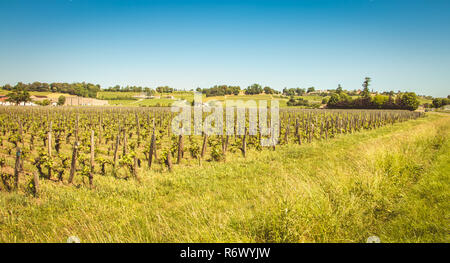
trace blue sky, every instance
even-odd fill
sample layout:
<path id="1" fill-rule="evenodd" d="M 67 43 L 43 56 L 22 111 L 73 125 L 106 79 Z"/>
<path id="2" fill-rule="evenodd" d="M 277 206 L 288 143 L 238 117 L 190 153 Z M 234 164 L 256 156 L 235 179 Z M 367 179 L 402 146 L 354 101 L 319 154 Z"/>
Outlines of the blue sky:
<path id="1" fill-rule="evenodd" d="M 216 84 L 239 85 L 243 88 L 255 82 L 277 89 L 314 86 L 318 89 L 334 89 L 339 83 L 346 89 L 359 89 L 365 76 L 372 77 L 372 89 L 377 90 L 408 90 L 432 96 L 447 96 L 450 92 L 450 0 L 334 0 L 276 1 L 149 1 L 39 0 L 0 0 L 0 84 L 37 81 L 46 82 L 92 82 L 107 87 L 117 84 L 155 87 L 159 85 L 168 85 L 179 89 L 206 88 Z"/>

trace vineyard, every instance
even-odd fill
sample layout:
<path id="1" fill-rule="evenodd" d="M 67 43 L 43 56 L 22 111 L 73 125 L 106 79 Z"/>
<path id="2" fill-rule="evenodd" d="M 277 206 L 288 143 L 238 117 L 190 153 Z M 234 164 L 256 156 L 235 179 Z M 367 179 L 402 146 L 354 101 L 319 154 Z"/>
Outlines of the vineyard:
<path id="1" fill-rule="evenodd" d="M 81 107 L 45 108 L 6 107 L 0 109 L 0 157 L 1 161 L 0 202 L 0 242 L 64 242 L 73 234 L 85 242 L 365 242 L 367 237 L 375 234 L 386 242 L 447 241 L 446 209 L 448 197 L 449 115 L 405 111 L 280 109 L 279 143 L 274 146 L 261 146 L 261 131 L 251 135 L 248 117 L 244 135 L 175 135 L 170 128 L 176 114 L 167 108 L 85 108 Z"/>
<path id="2" fill-rule="evenodd" d="M 201 166 L 203 162 L 233 162 L 233 156 L 238 155 L 245 157 L 248 151 L 276 150 L 277 146 L 263 147 L 260 142 L 261 132 L 250 136 L 245 128 L 245 135 L 187 135 L 174 135 L 171 131 L 171 121 L 176 114 L 165 108 L 79 108 L 47 109 L 1 108 L 0 113 L 0 139 L 1 191 L 22 188 L 34 195 L 39 196 L 39 179 L 57 181 L 95 189 L 95 179 L 99 176 L 112 176 L 118 179 L 133 179 L 139 181 L 145 172 L 152 170 L 163 173 L 170 173 L 175 165 L 194 166 Z M 331 140 L 336 136 L 372 130 L 384 126 L 422 117 L 422 113 L 405 111 L 317 110 L 297 110 L 285 109 L 280 111 L 279 145 L 294 144 L 307 144 L 314 141 Z"/>

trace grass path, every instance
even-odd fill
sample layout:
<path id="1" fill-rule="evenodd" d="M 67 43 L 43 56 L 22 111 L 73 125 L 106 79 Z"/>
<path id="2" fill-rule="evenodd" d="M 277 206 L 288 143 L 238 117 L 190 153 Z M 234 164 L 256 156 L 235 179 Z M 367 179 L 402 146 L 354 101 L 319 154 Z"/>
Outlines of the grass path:
<path id="1" fill-rule="evenodd" d="M 76 235 L 84 242 L 365 242 L 368 236 L 377 235 L 385 242 L 449 242 L 449 196 L 450 144 L 449 139 L 450 115 L 429 114 L 426 118 L 380 128 L 376 130 L 341 136 L 334 139 L 300 146 L 296 145 L 281 146 L 275 151 L 249 152 L 247 158 L 229 154 L 226 163 L 204 162 L 201 168 L 193 164 L 176 165 L 172 173 L 153 171 L 142 174 L 142 183 L 116 179 L 110 176 L 96 176 L 96 190 L 43 181 L 41 197 L 36 199 L 25 193 L 0 193 L 0 242 L 65 242 L 68 236 Z"/>

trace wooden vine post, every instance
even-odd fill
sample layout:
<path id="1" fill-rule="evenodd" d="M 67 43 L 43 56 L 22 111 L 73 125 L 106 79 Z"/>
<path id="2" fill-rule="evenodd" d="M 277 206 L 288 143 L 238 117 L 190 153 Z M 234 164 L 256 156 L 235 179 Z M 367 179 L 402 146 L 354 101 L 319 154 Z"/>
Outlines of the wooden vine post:
<path id="1" fill-rule="evenodd" d="M 203 140 L 201 154 L 201 158 L 203 159 L 206 152 L 207 142 L 207 137 L 208 137 L 206 133 L 204 133 L 203 136 Z"/>
<path id="2" fill-rule="evenodd" d="M 166 164 L 170 173 L 172 170 L 172 166 L 171 155 L 170 146 L 167 153 L 166 162 Z"/>
<path id="3" fill-rule="evenodd" d="M 76 141 L 78 141 L 78 137 L 79 121 L 79 116 L 77 113 L 76 120 L 76 125 L 74 130 L 75 140 Z"/>
<path id="4" fill-rule="evenodd" d="M 21 156 L 22 152 L 20 147 L 17 147 L 16 152 L 16 156 L 14 172 L 15 182 L 15 189 L 18 189 L 20 182 L 21 164 Z"/>
<path id="5" fill-rule="evenodd" d="M 48 135 L 48 155 L 50 161 L 52 157 L 52 121 L 50 121 Z M 48 168 L 48 179 L 51 179 L 52 175 L 52 168 L 50 165 Z"/>
<path id="6" fill-rule="evenodd" d="M 152 165 L 153 155 L 154 155 L 156 138 L 155 137 L 155 119 L 153 119 L 153 130 L 151 138 L 150 148 L 148 160 L 148 168 L 150 169 Z"/>
<path id="7" fill-rule="evenodd" d="M 137 172 L 138 168 L 138 160 L 136 154 L 134 154 L 133 157 L 133 175 L 138 182 L 140 182 L 140 179 Z"/>
<path id="8" fill-rule="evenodd" d="M 93 186 L 93 180 L 95 164 L 94 165 L 95 151 L 95 136 L 94 130 L 91 130 L 91 137 L 90 154 L 90 167 L 89 180 L 89 184 L 92 189 Z"/>
<path id="9" fill-rule="evenodd" d="M 140 133 L 140 127 L 139 118 L 137 113 L 135 113 L 136 124 L 137 130 L 137 145 L 140 146 L 140 140 L 141 142 Z"/>
<path id="10" fill-rule="evenodd" d="M 223 159 L 225 162 L 226 158 L 226 153 L 227 141 L 225 140 L 229 139 L 223 135 L 221 137 L 222 145 L 222 149 Z"/>
<path id="11" fill-rule="evenodd" d="M 127 138 L 126 129 L 124 129 L 123 132 L 123 138 L 124 136 L 123 143 L 123 155 L 124 157 L 127 153 Z"/>
<path id="12" fill-rule="evenodd" d="M 181 122 L 181 129 L 179 137 L 178 145 L 178 149 L 177 164 L 180 164 L 183 154 L 183 126 Z"/>
<path id="13" fill-rule="evenodd" d="M 247 146 L 246 142 L 247 132 L 247 127 L 245 127 L 244 132 L 244 134 L 242 142 L 242 152 L 244 157 L 246 157 L 246 150 Z"/>
<path id="14" fill-rule="evenodd" d="M 23 132 L 23 128 L 22 123 L 20 118 L 18 119 L 19 127 L 19 131 L 20 141 L 22 144 L 22 148 L 24 148 L 24 143 Z"/>
<path id="15" fill-rule="evenodd" d="M 102 140 L 103 128 L 103 117 L 102 117 L 103 115 L 102 114 L 103 112 L 100 113 L 99 125 L 99 129 L 98 140 L 99 144 L 102 144 Z"/>
<path id="16" fill-rule="evenodd" d="M 119 145 L 120 141 L 120 125 L 119 123 L 119 128 L 117 133 L 115 147 L 114 151 L 113 164 L 113 168 L 115 169 L 117 164 L 118 152 Z"/>
<path id="17" fill-rule="evenodd" d="M 73 147 L 73 149 L 71 161 L 71 165 L 69 179 L 68 183 L 71 184 L 72 184 L 73 180 L 76 170 L 76 166 L 78 150 L 78 141 L 75 141 Z"/>

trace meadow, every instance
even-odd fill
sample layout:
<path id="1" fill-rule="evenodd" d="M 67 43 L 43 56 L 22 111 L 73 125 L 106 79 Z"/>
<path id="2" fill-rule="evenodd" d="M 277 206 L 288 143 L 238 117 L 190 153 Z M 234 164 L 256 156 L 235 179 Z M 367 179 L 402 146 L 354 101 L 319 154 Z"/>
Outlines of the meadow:
<path id="1" fill-rule="evenodd" d="M 195 99 L 192 93 L 188 94 L 184 93 L 180 94 L 174 93 L 170 93 L 159 95 L 162 98 L 146 99 L 138 99 L 131 97 L 139 95 L 138 93 L 116 92 L 102 92 L 96 97 L 99 98 L 108 100 L 109 104 L 115 106 L 124 106 L 131 107 L 129 106 L 152 107 L 170 107 L 176 100 L 185 100 L 191 103 Z M 223 103 L 227 100 L 241 100 L 245 102 L 251 100 L 252 100 L 258 103 L 262 100 L 269 101 L 275 98 L 279 101 L 280 107 L 287 107 L 287 102 L 290 98 L 283 96 L 279 96 L 262 94 L 258 95 L 242 95 L 234 96 L 236 95 L 217 96 L 207 97 L 203 95 L 201 100 L 205 103 L 213 101 L 217 101 Z M 295 98 L 303 98 L 313 103 L 321 103 L 323 97 L 317 96 L 295 96 Z M 169 96 L 173 96 L 173 99 L 167 98 Z M 300 108 L 299 106 L 291 108 Z M 124 93 L 126 94 L 119 94 Z"/>
<path id="2" fill-rule="evenodd" d="M 30 96 L 46 96 L 49 98 L 57 99 L 60 96 L 75 96 L 73 95 L 67 94 L 55 92 L 47 92 L 35 91 L 31 91 L 29 92 Z M 12 91 L 1 89 L 0 90 L 0 95 L 6 95 L 10 93 Z"/>
<path id="3" fill-rule="evenodd" d="M 180 137 L 171 135 L 167 128 L 172 117 L 168 111 L 158 108 L 50 109 L 1 109 L 0 151 L 2 180 L 0 194 L 0 242 L 65 242 L 68 236 L 76 235 L 84 242 L 365 242 L 368 236 L 377 235 L 384 242 L 449 242 L 449 194 L 450 145 L 449 141 L 450 115 L 440 113 L 423 114 L 398 111 L 370 111 L 298 110 L 282 111 L 280 143 L 275 148 L 258 146 L 257 136 L 232 136 L 224 150 L 225 139 L 219 136 L 203 136 L 185 136 L 180 161 Z M 18 187 L 14 188 L 14 172 L 17 146 L 22 148 L 21 178 Z M 70 182 L 71 155 L 78 141 L 79 145 L 73 181 Z M 95 145 L 93 159 L 91 145 Z M 56 151 L 57 139 L 60 149 Z"/>
<path id="4" fill-rule="evenodd" d="M 109 104 L 115 106 L 130 106 L 153 107 L 170 107 L 173 102 L 177 100 L 186 100 L 192 103 L 194 97 L 192 92 L 188 92 L 180 91 L 172 93 L 157 93 L 153 95 L 161 98 L 145 99 L 141 99 L 133 97 L 135 96 L 139 96 L 144 93 L 132 92 L 122 92 L 106 91 L 102 91 L 97 93 L 97 99 L 108 100 Z M 173 96 L 173 99 L 169 98 Z"/>

